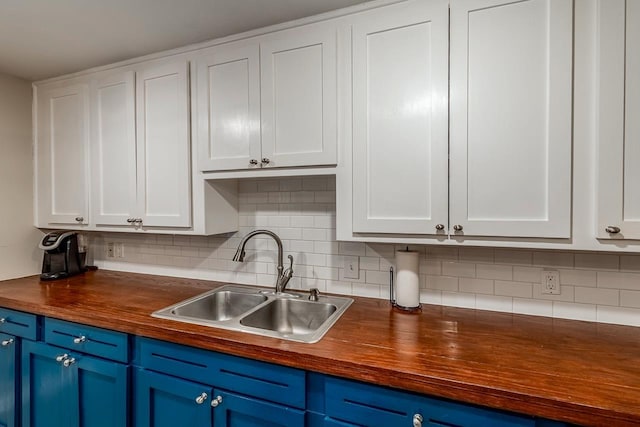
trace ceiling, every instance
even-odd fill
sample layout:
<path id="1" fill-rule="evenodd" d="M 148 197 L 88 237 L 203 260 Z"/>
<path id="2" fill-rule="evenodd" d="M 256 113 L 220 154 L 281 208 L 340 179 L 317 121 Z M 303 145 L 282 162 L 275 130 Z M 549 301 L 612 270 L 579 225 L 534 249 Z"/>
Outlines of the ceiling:
<path id="1" fill-rule="evenodd" d="M 10 74 L 28 80 L 38 80 L 111 63 L 189 44 L 200 42 L 361 3 L 368 0 L 0 0 L 0 73 Z"/>

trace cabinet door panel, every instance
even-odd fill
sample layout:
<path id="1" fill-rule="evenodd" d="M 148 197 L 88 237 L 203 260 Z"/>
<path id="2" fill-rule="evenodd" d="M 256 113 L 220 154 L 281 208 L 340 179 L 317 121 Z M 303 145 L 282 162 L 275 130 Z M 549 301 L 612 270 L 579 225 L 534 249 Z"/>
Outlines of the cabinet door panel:
<path id="1" fill-rule="evenodd" d="M 353 120 L 353 177 L 354 181 L 353 204 L 353 232 L 366 232 L 436 234 L 436 224 L 447 224 L 447 145 L 447 75 L 448 21 L 446 1 L 414 2 L 385 8 L 360 15 L 353 27 Z"/>
<path id="2" fill-rule="evenodd" d="M 199 156 L 199 166 L 202 171 L 240 169 L 260 166 L 249 163 L 253 159 L 259 161 L 261 157 L 260 138 L 260 91 L 259 48 L 257 42 L 223 44 L 215 47 L 196 59 L 197 81 L 197 89 L 195 93 L 197 100 L 197 108 Z"/>
<path id="3" fill-rule="evenodd" d="M 126 219 L 134 217 L 136 205 L 136 186 L 135 95 L 135 84 L 134 73 L 130 71 L 106 77 L 93 83 L 91 93 L 92 136 L 91 141 L 92 203 L 93 221 L 96 225 L 127 225 Z"/>
<path id="4" fill-rule="evenodd" d="M 262 155 L 270 160 L 268 166 L 281 167 L 290 166 L 325 165 L 337 164 L 337 29 L 331 25 L 309 25 L 302 29 L 291 29 L 265 36 L 260 45 L 261 61 Z"/>
<path id="5" fill-rule="evenodd" d="M 463 226 L 463 234 L 471 235 L 566 238 L 570 236 L 571 190 L 572 4 L 571 0 L 527 0 L 515 2 L 508 0 L 456 0 L 451 5 L 450 165 L 451 223 Z"/>
<path id="6" fill-rule="evenodd" d="M 598 153 L 598 221 L 597 236 L 601 238 L 626 239 L 640 239 L 640 5 L 637 1 L 613 0 L 599 2 L 599 34 Z M 610 233 L 605 230 L 610 226 L 620 227 L 620 233 Z"/>
<path id="7" fill-rule="evenodd" d="M 191 225 L 190 199 L 190 146 L 189 123 L 188 64 L 185 60 L 148 67 L 137 74 L 136 98 L 137 104 L 137 151 L 138 211 L 144 226 L 187 227 Z"/>
<path id="8" fill-rule="evenodd" d="M 71 84 L 67 86 L 53 89 L 39 88 L 38 103 L 37 147 L 36 160 L 39 221 L 43 226 L 47 224 L 88 224 L 87 182 L 87 146 L 89 138 L 89 120 L 88 87 L 84 84 Z"/>
<path id="9" fill-rule="evenodd" d="M 220 396 L 222 402 L 214 409 L 214 427 L 301 427 L 305 425 L 305 415 L 304 411 L 294 409 L 223 391 L 216 389 L 214 393 L 216 397 Z"/>
<path id="10" fill-rule="evenodd" d="M 73 384 L 74 380 L 74 370 L 63 367 L 60 362 L 56 362 L 56 357 L 64 354 L 64 350 L 46 344 L 27 341 L 23 341 L 21 362 L 22 384 L 22 427 L 70 427 L 77 426 L 77 414 L 75 410 L 77 403 L 71 395 L 75 397 Z"/>
<path id="11" fill-rule="evenodd" d="M 79 427 L 127 427 L 127 404 L 128 400 L 127 389 L 127 366 L 119 363 L 99 359 L 87 356 L 76 356 L 77 361 L 75 366 L 76 374 L 75 388 L 79 405 Z"/>
<path id="12" fill-rule="evenodd" d="M 17 370 L 16 358 L 18 353 L 19 339 L 13 336 L 0 333 L 0 427 L 16 427 L 17 417 L 17 411 L 16 400 L 18 389 L 16 386 L 16 368 Z"/>
<path id="13" fill-rule="evenodd" d="M 138 369 L 135 373 L 135 392 L 134 426 L 139 427 L 173 427 L 178 426 L 201 427 L 212 427 L 212 410 L 210 405 L 212 393 L 212 389 L 199 384 L 164 375 Z M 199 405 L 195 399 L 203 393 L 207 393 L 207 398 Z"/>

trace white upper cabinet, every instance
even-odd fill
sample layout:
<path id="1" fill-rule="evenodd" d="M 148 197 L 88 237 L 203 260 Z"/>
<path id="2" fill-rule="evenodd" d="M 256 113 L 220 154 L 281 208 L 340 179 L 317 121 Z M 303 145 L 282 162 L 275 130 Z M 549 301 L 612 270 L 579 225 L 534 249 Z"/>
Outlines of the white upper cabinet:
<path id="1" fill-rule="evenodd" d="M 337 30 L 333 24 L 315 24 L 299 28 L 281 31 L 263 37 L 260 42 L 261 64 L 262 144 L 262 156 L 260 160 L 263 166 L 285 167 L 290 166 L 328 165 L 337 164 Z"/>
<path id="2" fill-rule="evenodd" d="M 88 85 L 84 83 L 71 83 L 66 85 L 42 86 L 37 88 L 37 117 L 35 157 L 36 181 L 36 225 L 42 227 L 62 225 L 85 225 L 89 223 L 88 194 L 87 146 L 89 138 L 89 94 Z"/>
<path id="3" fill-rule="evenodd" d="M 598 148 L 597 152 L 598 178 L 598 198 L 597 237 L 616 239 L 640 239 L 640 2 L 633 0 L 602 0 L 598 2 L 599 31 L 598 62 Z"/>
<path id="4" fill-rule="evenodd" d="M 332 24 L 311 24 L 304 27 L 281 31 L 264 36 L 212 47 L 199 53 L 195 59 L 196 83 L 194 95 L 197 107 L 196 117 L 198 137 L 199 169 L 203 171 L 213 171 L 305 166 L 335 165 L 337 161 L 337 118 L 339 110 L 337 100 L 337 28 Z"/>
<path id="5" fill-rule="evenodd" d="M 353 232 L 362 232 L 426 234 L 446 233 L 448 213 L 448 113 L 448 0 L 427 1 L 420 0 L 386 7 L 360 14 L 354 19 L 352 31 L 353 81 Z"/>
<path id="6" fill-rule="evenodd" d="M 188 62 L 183 59 L 148 66 L 137 72 L 136 92 L 137 146 L 137 172 L 138 218 L 143 226 L 158 227 L 187 227 L 191 226 L 190 145 L 189 99 Z"/>
<path id="7" fill-rule="evenodd" d="M 137 194 L 136 189 L 136 147 L 135 124 L 135 75 L 133 71 L 124 71 L 94 80 L 91 85 L 91 141 L 92 213 L 93 223 L 99 225 L 127 225 L 127 220 L 135 216 Z"/>
<path id="8" fill-rule="evenodd" d="M 199 169 L 205 171 L 243 169 L 251 167 L 260 168 L 258 161 L 261 157 L 260 112 L 260 86 L 259 47 L 257 43 L 252 41 L 226 44 L 208 49 L 198 56 L 195 61 L 197 80 L 194 96 L 197 100 L 197 124 L 199 155 Z"/>
<path id="9" fill-rule="evenodd" d="M 572 0 L 455 0 L 451 2 L 450 57 L 450 218 L 453 235 L 567 238 L 571 236 L 572 102 Z"/>
<path id="10" fill-rule="evenodd" d="M 176 60 L 147 66 L 136 71 L 130 70 L 111 72 L 96 78 L 92 81 L 91 98 L 92 135 L 91 143 L 92 201 L 93 223 L 97 226 L 115 226 L 140 229 L 146 227 L 189 227 L 191 223 L 191 194 L 188 77 L 188 64 L 186 60 Z"/>

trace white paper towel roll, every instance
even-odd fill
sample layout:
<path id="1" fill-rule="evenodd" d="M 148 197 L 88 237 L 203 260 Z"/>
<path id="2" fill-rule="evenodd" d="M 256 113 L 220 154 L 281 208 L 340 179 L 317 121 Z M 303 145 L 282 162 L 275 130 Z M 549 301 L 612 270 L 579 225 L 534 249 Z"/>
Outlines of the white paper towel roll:
<path id="1" fill-rule="evenodd" d="M 419 261 L 419 253 L 415 251 L 396 251 L 396 267 L 397 271 L 395 297 L 397 305 L 407 308 L 415 308 L 419 306 Z"/>

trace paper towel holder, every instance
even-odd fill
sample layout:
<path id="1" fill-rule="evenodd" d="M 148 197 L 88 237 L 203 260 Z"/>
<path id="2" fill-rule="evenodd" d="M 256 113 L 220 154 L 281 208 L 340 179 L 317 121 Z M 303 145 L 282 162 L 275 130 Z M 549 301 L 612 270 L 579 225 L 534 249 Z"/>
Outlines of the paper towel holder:
<path id="1" fill-rule="evenodd" d="M 402 306 L 396 303 L 394 296 L 394 269 L 391 265 L 390 270 L 390 279 L 389 300 L 393 308 L 395 308 L 403 312 L 408 313 L 416 313 L 422 311 L 422 304 L 419 303 L 416 307 L 408 307 Z"/>

